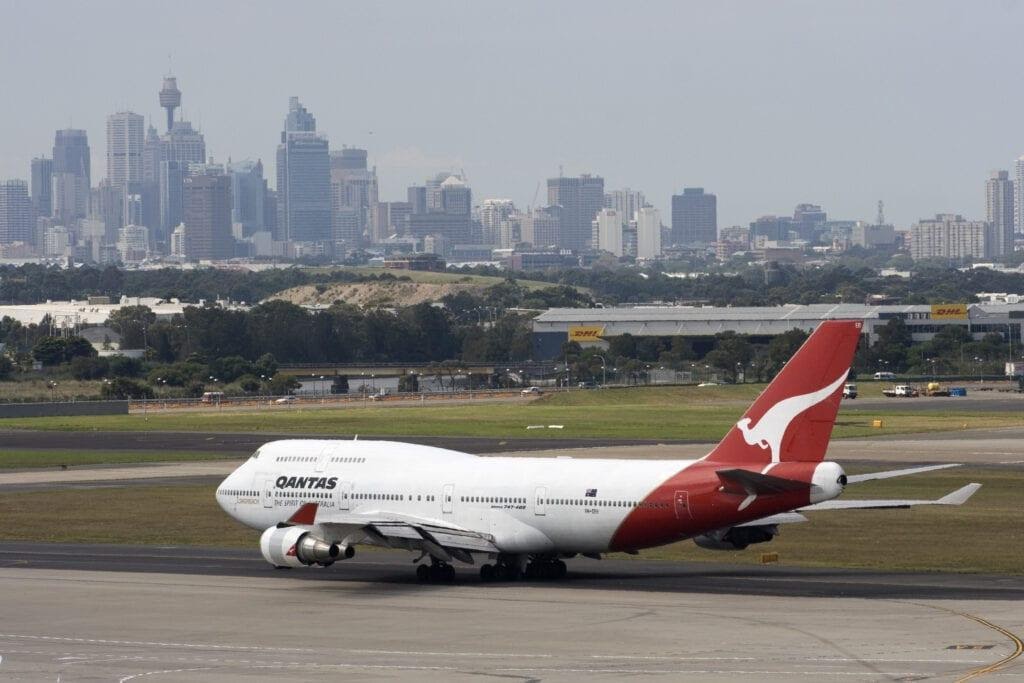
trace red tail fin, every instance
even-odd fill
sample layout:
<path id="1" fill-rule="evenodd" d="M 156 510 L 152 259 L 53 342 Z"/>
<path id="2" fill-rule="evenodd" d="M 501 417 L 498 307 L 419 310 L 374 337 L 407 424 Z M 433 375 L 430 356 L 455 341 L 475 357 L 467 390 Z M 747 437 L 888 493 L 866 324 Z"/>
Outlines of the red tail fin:
<path id="1" fill-rule="evenodd" d="M 789 461 L 821 461 L 824 457 L 842 396 L 842 389 L 855 353 L 862 326 L 860 321 L 825 321 L 818 327 L 706 459 L 712 462 L 758 465 Z"/>

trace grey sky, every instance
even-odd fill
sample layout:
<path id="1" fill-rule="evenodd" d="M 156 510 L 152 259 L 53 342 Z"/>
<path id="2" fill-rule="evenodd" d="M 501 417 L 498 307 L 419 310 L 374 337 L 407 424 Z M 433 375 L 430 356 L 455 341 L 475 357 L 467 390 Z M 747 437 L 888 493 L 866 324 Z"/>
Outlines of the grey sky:
<path id="1" fill-rule="evenodd" d="M 668 219 L 670 195 L 685 185 L 701 185 L 719 196 L 719 225 L 743 224 L 766 213 L 789 213 L 797 202 L 821 203 L 834 218 L 872 218 L 878 198 L 899 226 L 939 211 L 982 217 L 986 173 L 1024 154 L 1024 7 L 1018 0 L 946 2 L 553 2 L 144 2 L 0 0 L 0 132 L 0 178 L 27 177 L 31 157 L 51 151 L 54 129 L 71 125 L 89 130 L 94 181 L 104 174 L 105 115 L 126 108 L 148 116 L 162 130 L 157 94 L 170 57 L 187 118 L 200 126 L 216 159 L 261 157 L 273 185 L 273 155 L 290 94 L 300 96 L 334 146 L 363 145 L 378 168 L 382 199 L 404 199 L 405 187 L 438 170 L 465 168 L 477 199 L 502 196 L 531 205 L 537 185 L 563 168 L 566 175 L 589 171 L 605 176 L 607 188 L 640 188 Z"/>

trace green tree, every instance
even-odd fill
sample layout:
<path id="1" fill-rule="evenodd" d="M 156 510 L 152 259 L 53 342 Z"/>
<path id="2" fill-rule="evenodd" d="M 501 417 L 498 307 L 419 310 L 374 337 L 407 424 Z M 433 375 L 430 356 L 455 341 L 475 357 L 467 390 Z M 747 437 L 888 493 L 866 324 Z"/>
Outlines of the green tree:
<path id="1" fill-rule="evenodd" d="M 66 344 L 65 339 L 58 337 L 44 337 L 35 344 L 32 350 L 32 355 L 35 360 L 41 363 L 45 366 L 53 366 L 58 365 L 64 361 Z"/>
<path id="2" fill-rule="evenodd" d="M 125 400 L 130 399 L 149 399 L 154 398 L 154 394 L 153 390 L 150 386 L 138 381 L 126 378 L 115 378 L 108 383 L 104 383 L 100 393 L 104 398 Z"/>
<path id="3" fill-rule="evenodd" d="M 10 379 L 13 373 L 15 367 L 14 364 L 10 358 L 6 356 L 0 356 L 0 381 L 2 381 Z"/>
<path id="4" fill-rule="evenodd" d="M 730 379 L 735 382 L 741 369 L 753 358 L 754 352 L 753 348 L 746 336 L 730 331 L 715 334 L 715 346 L 704 358 L 705 362 L 713 367 L 723 370 Z"/>
<path id="5" fill-rule="evenodd" d="M 146 306 L 138 305 L 134 306 L 125 306 L 115 311 L 109 316 L 107 324 L 121 335 L 121 348 L 130 349 L 146 348 L 148 341 L 148 330 L 156 321 L 156 314 Z"/>

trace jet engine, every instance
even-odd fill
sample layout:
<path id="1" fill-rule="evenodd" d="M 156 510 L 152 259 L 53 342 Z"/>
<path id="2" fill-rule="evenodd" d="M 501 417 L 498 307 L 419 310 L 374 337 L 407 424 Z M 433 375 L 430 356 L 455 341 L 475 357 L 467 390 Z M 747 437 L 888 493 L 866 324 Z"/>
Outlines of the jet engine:
<path id="1" fill-rule="evenodd" d="M 716 550 L 743 550 L 752 544 L 768 542 L 778 534 L 778 525 L 764 525 L 762 526 L 754 526 L 732 527 L 713 531 L 693 538 L 695 544 L 702 548 Z"/>
<path id="2" fill-rule="evenodd" d="M 354 554 L 354 547 L 341 543 L 330 543 L 313 535 L 304 528 L 294 526 L 282 527 L 274 526 L 264 531 L 260 540 L 260 549 L 263 556 L 269 563 L 277 567 L 295 567 L 313 565 L 329 566 L 338 560 L 351 558 Z"/>

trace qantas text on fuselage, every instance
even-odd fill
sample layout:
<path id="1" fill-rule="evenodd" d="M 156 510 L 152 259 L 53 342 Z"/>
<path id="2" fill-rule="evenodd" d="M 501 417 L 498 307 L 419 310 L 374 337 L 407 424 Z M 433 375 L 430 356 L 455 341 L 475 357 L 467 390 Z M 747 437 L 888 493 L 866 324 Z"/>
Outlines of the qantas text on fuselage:
<path id="1" fill-rule="evenodd" d="M 807 521 L 801 512 L 816 509 L 893 508 L 924 504 L 962 504 L 979 486 L 972 483 L 938 500 L 838 500 L 848 483 L 913 473 L 947 465 L 847 477 L 838 464 L 823 460 L 861 330 L 859 321 L 829 321 L 821 324 L 711 452 L 699 460 L 631 460 L 476 456 L 455 451 L 398 442 L 354 440 L 285 440 L 265 444 L 218 487 L 217 500 L 226 512 L 248 526 L 264 530 L 260 543 L 263 556 L 274 566 L 328 565 L 351 556 L 359 543 L 406 549 L 421 554 L 417 575 L 423 581 L 452 579 L 454 562 L 481 564 L 482 578 L 558 577 L 567 571 L 563 560 L 577 555 L 596 557 L 608 551 L 632 552 L 689 538 L 708 549 L 733 550 L 772 540 L 784 523 Z"/>

